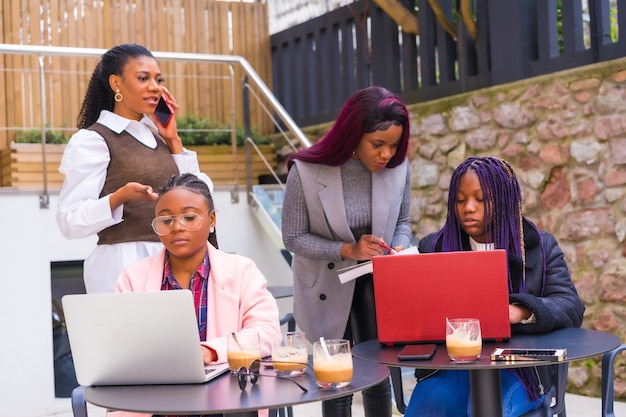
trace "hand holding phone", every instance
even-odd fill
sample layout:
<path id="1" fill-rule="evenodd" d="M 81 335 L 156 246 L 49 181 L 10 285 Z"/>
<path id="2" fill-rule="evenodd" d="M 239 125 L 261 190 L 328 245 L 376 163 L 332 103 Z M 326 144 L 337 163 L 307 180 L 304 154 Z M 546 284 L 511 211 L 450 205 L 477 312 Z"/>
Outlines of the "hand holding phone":
<path id="1" fill-rule="evenodd" d="M 412 345 L 408 345 L 404 346 L 398 355 L 398 360 L 402 361 L 415 360 L 426 360 L 431 358 L 434 354 L 436 348 L 436 344 L 416 344 Z"/>
<path id="2" fill-rule="evenodd" d="M 169 123 L 174 115 L 174 112 L 172 108 L 165 100 L 161 95 L 155 111 L 155 115 L 163 127 L 166 127 Z"/>

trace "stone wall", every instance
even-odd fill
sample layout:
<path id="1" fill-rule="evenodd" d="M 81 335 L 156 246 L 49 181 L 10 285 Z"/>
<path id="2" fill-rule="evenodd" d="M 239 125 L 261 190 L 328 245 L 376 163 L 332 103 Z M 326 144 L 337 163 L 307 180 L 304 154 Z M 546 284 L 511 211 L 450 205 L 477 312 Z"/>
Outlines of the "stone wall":
<path id="1" fill-rule="evenodd" d="M 626 58 L 428 102 L 408 105 L 412 116 L 410 150 L 412 185 L 411 217 L 416 236 L 420 238 L 442 227 L 447 211 L 447 194 L 452 170 L 470 155 L 494 155 L 509 160 L 519 177 L 524 198 L 524 213 L 541 228 L 556 236 L 565 254 L 573 279 L 586 308 L 583 327 L 614 333 L 624 340 L 626 325 L 626 100 Z M 601 361 L 599 357 L 591 360 L 575 362 L 570 365 L 568 391 L 600 397 Z M 626 399 L 625 356 L 616 360 L 616 398 Z M 320 136 L 329 126 L 317 126 L 304 130 L 314 139 Z"/>
<path id="2" fill-rule="evenodd" d="M 439 229 L 445 220 L 450 177 L 454 168 L 470 155 L 494 155 L 509 160 L 518 175 L 524 199 L 524 213 L 540 227 L 556 236 L 565 254 L 573 279 L 586 308 L 583 327 L 614 333 L 623 339 L 626 328 L 626 135 L 626 58 L 605 63 L 563 72 L 426 103 L 410 105 L 412 140 L 410 152 L 412 171 L 411 218 L 418 238 Z M 570 364 L 569 391 L 599 396 L 601 363 L 599 359 Z M 617 366 L 616 397 L 626 398 L 625 367 Z"/>

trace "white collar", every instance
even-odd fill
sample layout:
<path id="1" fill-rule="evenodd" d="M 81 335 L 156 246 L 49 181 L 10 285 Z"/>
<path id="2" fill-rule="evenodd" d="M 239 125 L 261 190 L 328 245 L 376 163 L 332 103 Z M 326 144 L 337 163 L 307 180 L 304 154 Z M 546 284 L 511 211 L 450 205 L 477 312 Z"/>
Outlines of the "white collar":
<path id="1" fill-rule="evenodd" d="M 469 238 L 470 244 L 472 251 L 481 251 L 494 250 L 495 246 L 494 243 L 480 243 L 476 241 L 470 236 Z"/>
<path id="2" fill-rule="evenodd" d="M 148 117 L 144 116 L 139 122 L 125 118 L 107 110 L 102 110 L 98 119 L 98 123 L 102 124 L 114 132 L 118 134 L 125 130 L 132 136 L 139 141 L 152 149 L 156 149 L 157 142 L 152 130 L 157 131 L 156 127 Z"/>

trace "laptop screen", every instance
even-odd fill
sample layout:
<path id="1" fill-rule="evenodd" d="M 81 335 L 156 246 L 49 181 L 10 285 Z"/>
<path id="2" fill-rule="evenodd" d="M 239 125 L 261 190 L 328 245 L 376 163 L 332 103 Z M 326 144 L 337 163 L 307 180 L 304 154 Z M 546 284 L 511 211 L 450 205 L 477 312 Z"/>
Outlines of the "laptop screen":
<path id="1" fill-rule="evenodd" d="M 374 287 L 379 341 L 384 344 L 400 344 L 445 341 L 445 318 L 467 317 L 480 319 L 482 338 L 489 340 L 504 340 L 510 338 L 510 328 L 508 310 L 508 273 L 506 252 L 502 250 L 495 251 L 426 253 L 399 256 L 395 255 L 376 256 L 373 260 Z"/>
<path id="2" fill-rule="evenodd" d="M 62 300 L 78 382 L 82 385 L 168 384 L 179 383 L 201 383 L 207 381 L 192 296 L 189 290 L 151 292 L 65 295 Z M 225 369 L 221 367 L 217 372 L 209 372 L 209 378 L 218 375 Z"/>

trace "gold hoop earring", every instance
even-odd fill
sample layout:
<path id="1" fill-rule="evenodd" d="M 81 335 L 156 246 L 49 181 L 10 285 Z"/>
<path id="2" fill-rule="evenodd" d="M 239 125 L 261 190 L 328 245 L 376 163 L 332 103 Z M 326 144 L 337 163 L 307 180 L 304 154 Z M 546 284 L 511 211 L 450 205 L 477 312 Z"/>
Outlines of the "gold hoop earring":
<path id="1" fill-rule="evenodd" d="M 114 100 L 117 102 L 121 102 L 123 98 L 123 97 L 119 90 L 117 90 L 115 95 L 114 96 Z"/>

